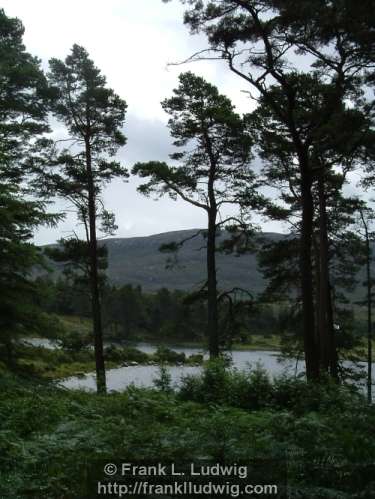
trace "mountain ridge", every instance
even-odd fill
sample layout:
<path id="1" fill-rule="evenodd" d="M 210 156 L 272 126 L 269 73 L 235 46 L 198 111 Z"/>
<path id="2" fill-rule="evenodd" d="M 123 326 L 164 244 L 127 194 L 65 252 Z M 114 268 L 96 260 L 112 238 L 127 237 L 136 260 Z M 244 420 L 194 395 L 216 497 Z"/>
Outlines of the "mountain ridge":
<path id="1" fill-rule="evenodd" d="M 117 286 L 128 284 L 135 286 L 139 285 L 146 291 L 153 292 L 163 287 L 180 290 L 189 291 L 199 288 L 204 283 L 205 275 L 205 253 L 203 248 L 205 243 L 204 236 L 201 234 L 193 238 L 194 234 L 200 231 L 204 233 L 205 229 L 188 229 L 160 233 L 147 236 L 123 237 L 115 237 L 102 240 L 99 244 L 106 244 L 108 251 L 108 264 L 107 275 L 110 283 Z M 244 254 L 240 256 L 234 254 L 224 254 L 220 252 L 217 255 L 218 279 L 218 286 L 222 289 L 237 287 L 243 287 L 256 294 L 264 290 L 265 282 L 257 266 L 255 254 Z M 187 239 L 178 252 L 177 259 L 174 265 L 168 265 L 168 259 L 172 256 L 158 250 L 161 245 L 173 242 L 178 242 Z M 265 232 L 258 235 L 271 239 L 280 239 L 288 235 L 272 232 Z M 61 270 L 61 266 L 52 262 L 51 266 L 57 270 L 51 274 L 54 278 Z M 229 237 L 223 232 L 218 238 L 218 242 L 221 242 Z M 57 244 L 49 244 L 41 247 L 56 247 Z"/>

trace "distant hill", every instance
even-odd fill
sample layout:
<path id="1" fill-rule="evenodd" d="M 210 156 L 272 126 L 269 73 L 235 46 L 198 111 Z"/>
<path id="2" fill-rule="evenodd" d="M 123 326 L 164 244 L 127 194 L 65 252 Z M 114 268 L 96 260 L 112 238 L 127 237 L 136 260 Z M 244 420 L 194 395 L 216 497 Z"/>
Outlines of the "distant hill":
<path id="1" fill-rule="evenodd" d="M 108 265 L 107 274 L 111 283 L 115 285 L 122 285 L 126 284 L 139 285 L 146 291 L 155 291 L 163 287 L 170 289 L 185 290 L 189 291 L 198 288 L 204 283 L 205 275 L 205 240 L 202 234 L 189 240 L 199 229 L 163 233 L 144 237 L 118 238 L 107 239 L 105 243 L 108 249 Z M 247 254 L 241 255 L 217 253 L 218 282 L 220 289 L 230 289 L 234 287 L 243 287 L 255 295 L 264 290 L 266 283 L 258 268 L 255 254 Z M 161 245 L 173 242 L 179 242 L 188 239 L 178 252 L 178 259 L 177 264 L 171 267 L 167 265 L 167 260 L 174 255 L 158 251 Z M 352 299 L 359 300 L 364 297 L 364 288 L 359 284 L 355 291 L 350 294 Z M 264 233 L 260 235 L 269 240 L 279 240 L 289 236 L 277 233 Z M 51 277 L 59 275 L 61 266 L 51 261 L 51 267 L 57 269 Z M 224 231 L 218 239 L 218 244 L 230 236 Z M 364 271 L 358 275 L 359 283 L 365 279 Z M 373 254 L 375 251 L 375 244 L 373 244 Z"/>
<path id="2" fill-rule="evenodd" d="M 170 255 L 159 251 L 160 246 L 172 242 L 179 242 L 192 236 L 196 233 L 198 229 L 170 232 L 144 237 L 120 238 L 107 239 L 105 243 L 108 249 L 108 267 L 107 274 L 111 283 L 117 285 L 129 284 L 142 286 L 145 291 L 154 291 L 164 287 L 171 289 L 190 290 L 197 288 L 202 284 L 205 278 L 205 238 L 201 235 L 187 241 L 178 252 L 178 263 L 171 268 L 167 268 L 167 260 Z M 219 254 L 217 256 L 218 278 L 220 288 L 225 289 L 237 286 L 243 287 L 256 294 L 264 289 L 265 283 L 257 267 L 256 256 L 252 254 L 237 256 L 233 254 Z M 270 239 L 280 239 L 286 236 L 274 233 L 262 234 Z M 224 233 L 218 240 L 223 240 L 229 236 Z"/>

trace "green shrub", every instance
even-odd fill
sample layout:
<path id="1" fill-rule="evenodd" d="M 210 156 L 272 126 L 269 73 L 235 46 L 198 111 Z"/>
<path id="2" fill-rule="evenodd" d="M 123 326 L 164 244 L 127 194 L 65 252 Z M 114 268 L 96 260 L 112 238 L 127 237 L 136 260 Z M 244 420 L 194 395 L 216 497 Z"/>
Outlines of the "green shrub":
<path id="1" fill-rule="evenodd" d="M 185 376 L 182 381 L 179 391 L 179 395 L 182 400 L 192 400 L 202 403 L 208 403 L 225 404 L 246 409 L 257 409 L 269 405 L 272 393 L 272 385 L 266 371 L 262 367 L 258 365 L 253 369 L 246 371 L 238 371 L 235 369 L 230 369 L 225 359 L 210 360 L 204 367 L 202 374 Z"/>
<path id="2" fill-rule="evenodd" d="M 149 358 L 150 358 L 148 354 L 137 349 L 132 347 L 120 347 L 113 345 L 111 345 L 105 348 L 105 356 L 107 360 L 115 362 L 131 362 L 144 363 L 148 362 Z"/>
<path id="3" fill-rule="evenodd" d="M 154 355 L 155 360 L 158 362 L 175 363 L 183 363 L 187 360 L 186 359 L 185 353 L 179 353 L 172 350 L 164 346 L 159 346 L 156 351 Z"/>
<path id="4" fill-rule="evenodd" d="M 66 332 L 61 338 L 57 340 L 60 347 L 64 350 L 68 352 L 80 352 L 88 349 L 93 342 L 91 334 L 82 334 L 82 331 L 73 329 L 73 330 Z"/>
<path id="5" fill-rule="evenodd" d="M 192 354 L 187 358 L 186 362 L 190 364 L 202 364 L 204 359 L 204 356 L 201 354 Z"/>
<path id="6" fill-rule="evenodd" d="M 110 361 L 117 362 L 121 362 L 125 360 L 125 357 L 123 349 L 119 349 L 121 348 L 111 345 L 104 349 L 104 354 L 106 359 Z"/>
<path id="7" fill-rule="evenodd" d="M 301 414 L 313 411 L 321 411 L 326 412 L 331 410 L 344 411 L 356 400 L 360 403 L 363 398 L 353 386 L 342 385 L 327 379 L 319 383 L 308 382 L 301 377 L 297 378 L 282 375 L 274 379 L 273 390 L 272 405 L 277 409 L 287 409 Z"/>
<path id="8" fill-rule="evenodd" d="M 201 403 L 221 403 L 225 401 L 225 392 L 228 385 L 228 372 L 226 368 L 226 362 L 222 359 L 208 361 L 204 367 L 202 374 L 183 376 L 181 382 L 179 389 L 179 395 L 182 400 L 190 400 Z"/>
<path id="9" fill-rule="evenodd" d="M 172 378 L 167 366 L 163 364 L 159 364 L 159 376 L 153 379 L 154 386 L 162 392 L 166 393 L 170 393 L 173 391 L 172 386 Z"/>
<path id="10" fill-rule="evenodd" d="M 313 411 L 326 411 L 336 410 L 345 411 L 356 400 L 363 403 L 363 397 L 355 391 L 353 387 L 339 385 L 333 382 L 308 383 L 302 378 L 291 377 L 284 374 L 271 380 L 266 370 L 260 364 L 245 370 L 241 371 L 228 367 L 224 360 L 219 359 L 214 361 L 210 361 L 205 365 L 202 374 L 183 376 L 178 395 L 181 400 L 190 400 L 201 403 L 210 403 L 223 404 L 247 410 L 257 410 L 267 408 L 275 410 L 286 410 L 301 414 Z"/>

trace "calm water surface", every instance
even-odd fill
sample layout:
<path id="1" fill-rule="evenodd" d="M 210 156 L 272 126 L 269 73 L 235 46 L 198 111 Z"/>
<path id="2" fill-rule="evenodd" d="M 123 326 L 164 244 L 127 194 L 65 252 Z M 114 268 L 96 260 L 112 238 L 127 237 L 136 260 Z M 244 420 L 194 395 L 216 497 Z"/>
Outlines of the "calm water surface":
<path id="1" fill-rule="evenodd" d="M 138 387 L 148 387 L 153 386 L 153 380 L 159 376 L 159 369 L 157 365 L 146 365 L 144 366 L 130 366 L 107 370 L 107 386 L 109 390 L 113 390 L 120 391 L 132 384 Z M 248 368 L 249 364 L 254 365 L 258 362 L 273 375 L 281 374 L 284 370 L 294 374 L 296 363 L 295 361 L 279 362 L 277 352 L 263 351 L 232 351 L 233 366 L 239 369 L 244 369 Z M 95 374 L 93 373 L 80 377 L 74 377 L 68 378 L 60 382 L 62 386 L 72 389 L 79 389 L 96 390 Z M 168 369 L 172 379 L 172 383 L 177 387 L 183 375 L 194 374 L 201 372 L 201 366 L 169 366 Z M 186 356 L 204 352 L 198 348 L 185 348 L 173 347 L 174 351 L 185 353 Z M 138 344 L 137 348 L 147 353 L 153 353 L 156 349 L 155 345 L 145 344 Z M 300 362 L 299 371 L 303 367 Z"/>
<path id="2" fill-rule="evenodd" d="M 281 360 L 278 352 L 266 351 L 238 351 L 234 350 L 231 354 L 234 367 L 240 370 L 244 370 L 259 363 L 266 369 L 271 376 L 277 376 L 285 372 L 289 374 L 293 374 L 301 372 L 304 367 L 303 361 L 296 362 L 296 360 Z M 134 385 L 138 387 L 149 387 L 153 386 L 154 379 L 159 376 L 159 369 L 157 365 L 140 365 L 115 368 L 107 371 L 107 386 L 110 391 L 119 391 L 123 390 L 130 385 Z M 70 389 L 96 390 L 96 384 L 95 373 L 91 373 L 86 375 L 78 377 L 70 377 L 59 382 L 60 385 Z M 198 374 L 201 370 L 201 366 L 169 366 L 168 370 L 171 376 L 173 385 L 177 387 L 183 376 L 190 374 Z M 52 340 L 37 338 L 29 338 L 24 341 L 35 346 L 41 346 L 50 349 L 58 348 L 57 344 Z M 187 356 L 199 353 L 204 354 L 205 358 L 208 358 L 207 353 L 198 348 L 193 348 L 173 347 L 174 351 L 183 353 Z M 155 353 L 157 346 L 146 343 L 139 343 L 135 347 L 147 353 Z M 359 366 L 365 370 L 368 368 L 365 363 L 359 363 Z M 373 370 L 373 380 L 375 385 L 375 364 Z M 351 363 L 346 363 L 348 367 Z"/>

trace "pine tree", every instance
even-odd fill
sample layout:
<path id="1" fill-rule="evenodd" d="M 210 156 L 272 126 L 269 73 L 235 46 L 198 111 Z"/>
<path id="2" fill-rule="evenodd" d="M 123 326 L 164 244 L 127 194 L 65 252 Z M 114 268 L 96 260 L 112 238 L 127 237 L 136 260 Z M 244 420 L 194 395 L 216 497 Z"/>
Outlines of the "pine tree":
<path id="1" fill-rule="evenodd" d="M 22 41 L 24 30 L 22 23 L 18 19 L 7 17 L 3 10 L 0 10 L 0 64 L 1 68 L 0 89 L 1 102 L 0 111 L 0 297 L 0 341 L 6 345 L 9 364 L 13 364 L 13 341 L 16 335 L 25 335 L 31 331 L 36 331 L 40 325 L 40 316 L 33 299 L 38 290 L 31 278 L 31 271 L 34 266 L 42 263 L 41 255 L 31 241 L 34 230 L 43 224 L 52 224 L 59 218 L 53 215 L 46 215 L 46 203 L 31 198 L 27 182 L 29 178 L 29 165 L 35 151 L 35 142 L 48 130 L 47 115 L 50 94 L 46 80 L 38 60 L 26 51 Z"/>
<path id="2" fill-rule="evenodd" d="M 121 130 L 125 120 L 126 104 L 112 89 L 107 88 L 105 78 L 90 58 L 86 50 L 78 45 L 74 45 L 70 55 L 63 61 L 55 59 L 50 60 L 49 82 L 56 92 L 53 110 L 55 117 L 65 124 L 69 140 L 74 147 L 60 151 L 55 162 L 59 169 L 51 172 L 49 179 L 50 185 L 58 195 L 70 200 L 76 208 L 80 221 L 84 224 L 89 256 L 89 271 L 93 326 L 94 331 L 97 384 L 98 392 L 106 392 L 105 363 L 104 365 L 100 288 L 98 262 L 98 218 L 101 217 L 110 229 L 113 224 L 113 217 L 104 210 L 100 195 L 104 185 L 116 177 L 127 178 L 127 171 L 116 161 L 112 159 L 120 147 L 125 145 L 126 140 Z"/>
<path id="3" fill-rule="evenodd" d="M 169 128 L 178 151 L 169 156 L 176 162 L 174 166 L 159 162 L 152 162 L 134 165 L 133 172 L 143 178 L 149 178 L 148 182 L 138 188 L 144 194 L 168 194 L 174 199 L 178 197 L 198 208 L 204 210 L 207 215 L 206 255 L 207 269 L 206 293 L 208 306 L 207 331 L 211 358 L 218 356 L 220 348 L 218 317 L 218 299 L 216 257 L 218 231 L 220 226 L 229 220 L 219 220 L 219 214 L 224 205 L 236 203 L 245 188 L 250 199 L 258 198 L 254 185 L 254 174 L 250 167 L 252 140 L 241 117 L 236 113 L 229 99 L 218 92 L 217 88 L 207 82 L 202 78 L 188 72 L 179 76 L 180 85 L 174 92 L 174 96 L 162 103 L 163 108 L 170 115 Z"/>
<path id="4" fill-rule="evenodd" d="M 316 353 L 319 359 L 319 367 L 324 372 L 330 372 L 333 377 L 337 378 L 337 356 L 336 352 L 332 296 L 333 292 L 330 271 L 330 236 L 338 232 L 337 224 L 340 219 L 340 230 L 348 230 L 343 222 L 345 211 L 334 216 L 335 206 L 343 208 L 342 190 L 347 174 L 357 167 L 363 155 L 363 148 L 367 145 L 370 125 L 367 116 L 360 111 L 348 108 L 343 104 L 323 127 L 319 125 L 321 111 L 329 101 L 334 88 L 322 82 L 317 74 L 307 75 L 295 75 L 291 77 L 297 90 L 296 101 L 300 110 L 295 120 L 299 130 L 305 130 L 305 141 L 310 135 L 310 130 L 316 130 L 309 151 L 309 160 L 311 167 L 311 192 L 313 203 L 312 247 L 313 289 L 316 323 Z M 252 114 L 257 124 L 259 151 L 264 163 L 263 173 L 266 185 L 279 188 L 279 210 L 271 210 L 270 216 L 289 221 L 296 235 L 301 233 L 301 201 L 300 176 L 297 159 L 288 129 L 265 99 L 260 99 L 258 109 Z M 273 99 L 283 106 L 283 94 L 276 85 L 273 90 Z M 339 120 L 341 129 L 336 129 Z M 289 240 L 282 244 L 290 244 Z"/>
<path id="5" fill-rule="evenodd" d="M 359 14 L 354 10 L 357 3 L 352 1 L 316 2 L 291 0 L 286 2 L 278 0 L 180 0 L 188 6 L 183 19 L 193 33 L 205 33 L 210 47 L 192 56 L 189 60 L 214 59 L 225 60 L 231 72 L 250 85 L 255 98 L 262 97 L 272 109 L 289 134 L 299 170 L 300 200 L 302 215 L 300 242 L 300 281 L 303 311 L 302 317 L 303 325 L 306 371 L 308 379 L 318 379 L 320 374 L 319 353 L 315 340 L 314 278 L 312 265 L 313 251 L 313 217 L 314 211 L 312 191 L 313 185 L 311 158 L 309 152 L 312 145 L 340 107 L 344 99 L 350 97 L 357 89 L 369 63 L 368 52 L 358 50 L 357 36 L 362 39 L 361 35 L 353 32 L 353 36 L 344 36 L 346 28 L 350 25 L 352 14 L 357 28 L 364 23 L 364 9 L 358 9 Z M 302 74 L 294 59 L 296 50 L 300 56 L 309 55 L 309 64 L 326 83 L 333 85 L 331 95 L 321 108 L 315 125 L 312 129 L 300 128 L 298 124 L 299 115 L 305 111 L 298 105 L 298 91 L 299 79 L 292 77 Z M 276 84 L 283 96 L 282 104 L 273 98 L 273 89 Z M 371 40 L 366 40 L 366 47 L 371 47 Z"/>

